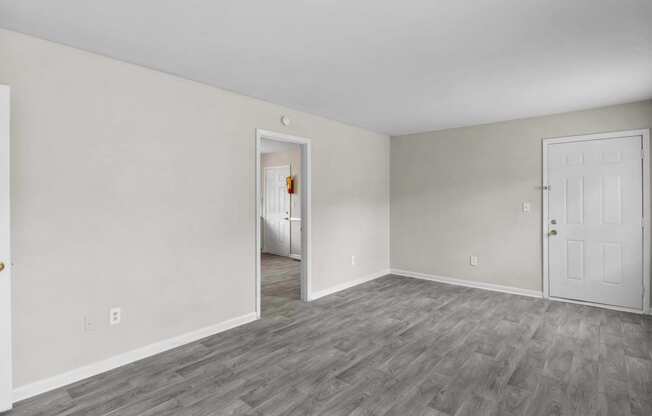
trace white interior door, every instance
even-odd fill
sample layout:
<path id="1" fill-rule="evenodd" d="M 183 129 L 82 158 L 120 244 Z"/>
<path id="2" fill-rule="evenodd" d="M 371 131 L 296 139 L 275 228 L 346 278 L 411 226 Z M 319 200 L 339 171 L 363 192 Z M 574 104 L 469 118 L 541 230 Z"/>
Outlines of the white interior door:
<path id="1" fill-rule="evenodd" d="M 641 309 L 643 298 L 643 199 L 642 137 L 636 136 L 552 144 L 548 145 L 547 172 L 550 189 L 548 199 L 548 271 L 550 296 Z"/>
<path id="2" fill-rule="evenodd" d="M 283 256 L 290 256 L 290 196 L 287 191 L 286 179 L 290 174 L 290 166 L 282 166 L 280 167 L 269 167 L 264 169 L 264 225 L 263 234 L 264 238 L 263 251 L 270 253 Z"/>
<path id="3" fill-rule="evenodd" d="M 9 179 L 10 175 L 9 164 L 9 123 L 10 117 L 9 90 L 7 86 L 0 85 L 0 411 L 9 410 L 12 404 L 12 354 L 11 350 L 12 344 L 11 318 L 10 241 L 10 206 Z"/>

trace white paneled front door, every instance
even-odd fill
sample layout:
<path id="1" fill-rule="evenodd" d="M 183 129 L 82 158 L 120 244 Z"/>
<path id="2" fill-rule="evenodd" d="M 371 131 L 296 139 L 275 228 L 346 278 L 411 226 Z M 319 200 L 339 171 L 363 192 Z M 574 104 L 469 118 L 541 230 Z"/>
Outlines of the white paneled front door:
<path id="1" fill-rule="evenodd" d="M 643 201 L 642 136 L 635 136 L 549 144 L 547 149 L 548 201 L 547 231 L 549 296 L 639 309 L 642 309 L 643 279 Z"/>
<path id="2" fill-rule="evenodd" d="M 263 251 L 282 256 L 290 256 L 290 196 L 287 190 L 286 179 L 290 174 L 290 166 L 281 166 L 279 167 L 268 167 L 264 169 L 264 207 L 263 236 L 264 240 Z"/>
<path id="3" fill-rule="evenodd" d="M 10 234 L 10 190 L 9 186 L 10 174 L 9 163 L 10 159 L 9 150 L 9 90 L 7 86 L 0 85 L 0 412 L 10 409 L 12 405 L 12 349 L 11 313 Z"/>

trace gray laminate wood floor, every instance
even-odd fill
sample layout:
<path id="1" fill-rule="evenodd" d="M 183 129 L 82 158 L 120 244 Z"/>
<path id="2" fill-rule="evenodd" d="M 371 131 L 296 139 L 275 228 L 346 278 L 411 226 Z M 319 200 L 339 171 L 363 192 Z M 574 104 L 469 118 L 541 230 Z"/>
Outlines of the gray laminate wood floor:
<path id="1" fill-rule="evenodd" d="M 295 301 L 300 300 L 300 268 L 301 262 L 290 258 L 264 253 L 261 256 L 261 282 L 262 308 L 264 315 L 268 309 L 273 311 L 276 307 L 281 306 L 288 301 Z"/>
<path id="2" fill-rule="evenodd" d="M 9 415 L 431 415 L 652 415 L 652 320 L 636 315 L 392 276 L 388 276 L 306 304 L 296 300 L 268 304 L 263 319 L 23 402 Z"/>

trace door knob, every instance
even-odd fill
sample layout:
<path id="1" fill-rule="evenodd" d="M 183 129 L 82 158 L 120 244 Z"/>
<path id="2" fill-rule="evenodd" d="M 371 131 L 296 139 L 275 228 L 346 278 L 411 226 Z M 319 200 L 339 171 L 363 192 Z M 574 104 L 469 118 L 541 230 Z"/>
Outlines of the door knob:
<path id="1" fill-rule="evenodd" d="M 0 262 L 0 272 L 4 270 L 5 269 L 5 265 L 4 262 Z"/>
<path id="2" fill-rule="evenodd" d="M 554 236 L 558 234 L 557 230 L 553 229 L 554 230 L 550 230 L 548 234 L 550 235 L 548 236 Z"/>

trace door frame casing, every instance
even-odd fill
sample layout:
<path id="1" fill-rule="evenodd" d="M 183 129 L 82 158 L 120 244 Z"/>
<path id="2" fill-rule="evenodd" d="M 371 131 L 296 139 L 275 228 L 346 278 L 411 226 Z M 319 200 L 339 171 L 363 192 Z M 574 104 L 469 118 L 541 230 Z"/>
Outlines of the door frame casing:
<path id="1" fill-rule="evenodd" d="M 261 206 L 260 201 L 261 191 L 261 157 L 262 139 L 266 139 L 297 144 L 301 146 L 301 230 L 301 300 L 307 302 L 312 300 L 311 263 L 311 146 L 311 140 L 306 138 L 262 129 L 256 129 L 255 140 L 255 189 L 254 193 L 255 209 L 255 298 L 255 307 L 257 318 L 261 318 L 261 235 Z"/>
<path id="2" fill-rule="evenodd" d="M 650 161 L 649 157 L 650 141 L 650 129 L 644 129 L 620 131 L 542 139 L 542 167 L 543 171 L 542 182 L 543 197 L 542 202 L 542 219 L 543 279 L 543 298 L 600 307 L 639 313 L 650 313 L 650 273 L 651 269 L 650 258 L 650 222 L 651 218 L 650 207 Z M 643 301 L 641 310 L 589 302 L 554 297 L 549 294 L 549 260 L 548 245 L 549 215 L 548 208 L 549 200 L 548 165 L 548 146 L 555 144 L 620 138 L 633 136 L 640 136 L 642 140 L 642 178 L 643 182 L 642 197 L 642 206 L 643 216 L 642 220 L 643 236 L 642 242 L 643 248 L 643 263 L 642 267 L 643 273 L 642 279 Z"/>
<path id="3" fill-rule="evenodd" d="M 0 366 L 4 370 L 0 377 L 0 412 L 11 409 L 13 402 L 13 354 L 12 350 L 13 336 L 13 326 L 12 309 L 13 305 L 12 288 L 11 231 L 11 187 L 10 183 L 11 171 L 10 167 L 11 163 L 10 149 L 11 93 L 10 86 L 0 84 L 0 193 L 5 194 L 7 199 L 0 198 L 0 202 L 4 205 L 1 210 L 6 214 L 0 219 L 0 229 L 4 235 L 1 243 L 5 257 L 0 259 L 5 264 L 5 268 L 0 275 L 0 304 L 3 309 L 0 314 L 0 358 L 8 367 Z"/>
<path id="4" fill-rule="evenodd" d="M 282 168 L 286 168 L 290 171 L 290 175 L 292 175 L 291 165 L 280 165 L 278 166 L 267 166 L 261 169 L 261 173 L 268 169 Z M 267 197 L 266 193 L 267 191 L 265 183 L 261 183 L 261 194 L 259 197 L 258 203 L 260 203 L 260 197 L 261 195 L 265 198 L 262 200 L 266 201 Z M 291 228 L 288 233 L 290 234 L 288 239 L 289 243 L 288 258 L 291 253 Z M 266 207 L 261 210 L 261 217 L 266 218 L 267 214 Z M 265 239 L 264 234 L 261 240 L 261 253 L 265 246 Z M 290 222 L 291 215 L 288 215 L 288 221 Z M 290 199 L 289 205 L 291 205 L 291 197 Z M 266 174 L 261 176 L 266 177 Z M 290 211 L 291 213 L 291 206 Z"/>

